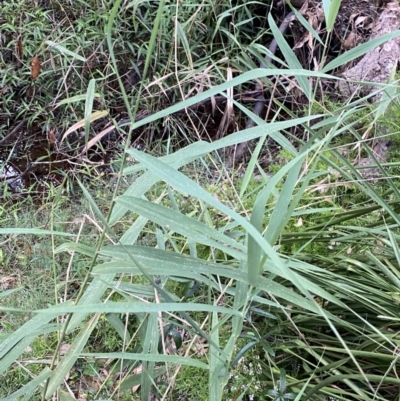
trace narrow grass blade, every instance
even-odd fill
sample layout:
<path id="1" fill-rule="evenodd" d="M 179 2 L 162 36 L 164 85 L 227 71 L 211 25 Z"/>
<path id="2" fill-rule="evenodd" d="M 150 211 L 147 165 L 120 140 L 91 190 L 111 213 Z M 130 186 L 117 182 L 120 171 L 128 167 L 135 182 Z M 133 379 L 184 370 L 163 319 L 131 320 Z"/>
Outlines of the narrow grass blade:
<path id="1" fill-rule="evenodd" d="M 86 345 L 89 337 L 92 332 L 96 326 L 99 318 L 101 314 L 97 314 L 92 317 L 82 329 L 73 342 L 54 370 L 48 382 L 46 387 L 45 398 L 47 399 L 51 397 L 59 387 L 80 355 L 81 352 Z"/>
<path id="2" fill-rule="evenodd" d="M 0 294 L 0 299 L 4 298 L 16 292 L 21 290 L 23 288 L 21 287 L 19 288 L 15 288 L 3 291 Z"/>
<path id="3" fill-rule="evenodd" d="M 398 81 L 396 83 L 397 66 L 396 62 L 392 69 L 388 79 L 388 84 L 385 90 L 383 90 L 382 99 L 378 102 L 377 107 L 374 112 L 374 123 L 384 114 L 395 99 L 397 99 L 399 90 Z"/>
<path id="4" fill-rule="evenodd" d="M 49 230 L 45 230 L 34 228 L 7 228 L 1 229 L 0 227 L 0 234 L 3 235 L 21 234 L 38 235 L 46 235 L 67 236 L 75 236 L 75 234 L 55 231 Z"/>
<path id="5" fill-rule="evenodd" d="M 345 52 L 327 64 L 322 70 L 322 72 L 326 73 L 354 60 L 364 55 L 368 52 L 392 39 L 396 38 L 400 36 L 400 30 L 396 30 L 398 31 L 391 32 L 371 40 Z"/>
<path id="6" fill-rule="evenodd" d="M 95 256 L 95 249 L 91 246 L 85 245 L 80 243 L 70 242 L 64 242 L 64 243 L 57 247 L 54 252 L 56 254 L 63 252 L 76 252 L 86 256 L 91 257 L 91 258 Z"/>
<path id="7" fill-rule="evenodd" d="M 68 55 L 80 61 L 85 62 L 86 62 L 86 59 L 80 55 L 75 52 L 71 51 L 65 47 L 55 42 L 50 40 L 46 40 L 45 43 L 51 47 L 51 49 L 54 49 L 65 55 Z"/>
<path id="8" fill-rule="evenodd" d="M 221 382 L 223 378 L 227 373 L 224 367 L 224 358 L 223 358 L 219 348 L 220 335 L 219 334 L 219 321 L 217 313 L 212 313 L 212 327 L 211 338 L 216 347 L 209 347 L 209 358 L 210 362 L 209 371 L 209 397 L 210 401 L 219 401 L 222 399 L 223 389 L 223 385 Z"/>
<path id="9" fill-rule="evenodd" d="M 323 5 L 325 17 L 326 24 L 328 32 L 332 31 L 333 28 L 338 14 L 341 3 L 342 0 L 323 0 Z"/>
<path id="10" fill-rule="evenodd" d="M 290 68 L 290 69 L 299 70 L 303 68 L 292 49 L 289 45 L 280 31 L 273 18 L 271 14 L 268 14 L 268 22 L 278 46 Z M 307 76 L 298 75 L 296 78 L 307 99 L 312 100 L 312 93 L 310 84 Z"/>
<path id="11" fill-rule="evenodd" d="M 105 228 L 105 229 L 109 230 L 109 228 L 108 224 L 106 220 L 93 198 L 89 192 L 81 182 L 78 178 L 77 181 L 85 197 L 88 201 L 94 213 L 100 220 L 103 224 Z"/>
<path id="12" fill-rule="evenodd" d="M 93 103 L 95 95 L 95 87 L 96 81 L 95 79 L 91 79 L 88 86 L 86 95 L 85 108 L 84 116 L 85 124 L 85 144 L 87 144 L 89 140 L 90 129 L 91 119 L 93 107 Z"/>
<path id="13" fill-rule="evenodd" d="M 85 94 L 81 95 L 79 95 L 73 96 L 69 98 L 64 99 L 56 104 L 55 107 L 56 108 L 62 105 L 79 102 L 87 99 L 87 95 Z M 102 96 L 98 93 L 94 93 L 94 97 L 96 98 L 100 98 Z"/>
<path id="14" fill-rule="evenodd" d="M 117 352 L 111 352 L 109 353 L 82 353 L 81 356 L 85 356 L 97 358 L 108 359 L 119 359 L 141 361 L 157 362 L 162 362 L 180 365 L 191 366 L 206 370 L 210 367 L 206 363 L 196 360 L 193 358 L 184 357 L 172 355 L 155 354 L 141 353 Z"/>
<path id="15" fill-rule="evenodd" d="M 193 69 L 192 51 L 190 48 L 189 43 L 183 28 L 181 24 L 177 21 L 176 24 L 176 33 L 178 37 L 178 40 L 182 45 L 186 55 L 189 64 Z"/>
<path id="16" fill-rule="evenodd" d="M 133 313 L 145 313 L 168 312 L 195 311 L 212 312 L 212 311 L 231 315 L 240 315 L 240 313 L 229 308 L 217 306 L 192 303 L 170 303 L 148 304 L 137 302 L 114 302 L 110 301 L 105 303 L 78 305 L 70 305 L 66 306 L 65 304 L 50 307 L 46 309 L 36 311 L 42 315 L 50 315 L 54 317 L 64 313 L 73 313 L 79 310 L 84 310 L 84 313 L 116 313 L 120 314 Z M 77 347 L 81 345 L 85 334 L 88 330 L 94 327 L 88 327 L 80 333 L 82 338 L 77 344 Z"/>
<path id="17" fill-rule="evenodd" d="M 165 0 L 160 0 L 157 11 L 156 17 L 152 25 L 151 35 L 148 44 L 148 48 L 145 63 L 142 80 L 147 78 L 148 71 L 151 61 L 153 61 L 153 51 L 155 47 L 157 36 L 159 32 L 159 29 L 163 14 L 165 5 Z"/>
<path id="18" fill-rule="evenodd" d="M 157 313 L 151 313 L 146 315 L 142 322 L 139 332 L 141 338 L 142 350 L 142 355 L 151 355 L 156 356 L 158 351 L 158 342 L 160 334 L 157 325 Z M 142 371 L 145 373 L 142 375 L 141 386 L 141 400 L 150 400 L 151 396 L 151 391 L 154 383 L 155 369 L 155 362 L 157 361 L 144 359 L 142 362 Z"/>
<path id="19" fill-rule="evenodd" d="M 266 135 L 262 137 L 261 136 L 256 147 L 246 168 L 246 169 L 240 189 L 239 195 L 240 199 L 242 199 L 247 189 L 254 172 L 256 163 L 257 163 L 259 156 L 261 152 L 267 136 Z"/>

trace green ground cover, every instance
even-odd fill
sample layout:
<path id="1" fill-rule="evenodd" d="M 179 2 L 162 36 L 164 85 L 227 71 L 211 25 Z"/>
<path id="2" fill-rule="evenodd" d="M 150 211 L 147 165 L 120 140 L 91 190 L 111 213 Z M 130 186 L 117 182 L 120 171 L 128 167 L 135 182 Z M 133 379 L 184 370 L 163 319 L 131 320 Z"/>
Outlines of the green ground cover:
<path id="1" fill-rule="evenodd" d="M 260 3 L 202 3 L 76 2 L 68 9 L 56 1 L 34 6 L 17 1 L 4 4 L 2 36 L 9 39 L 2 48 L 3 90 L 10 95 L 1 100 L 4 113 L 28 113 L 29 122 L 48 129 L 56 120 L 59 145 L 76 160 L 76 169 L 63 173 L 62 185 L 48 184 L 46 191 L 26 190 L 28 196 L 17 198 L 5 189 L 0 207 L 0 399 L 197 400 L 397 400 L 400 381 L 397 375 L 400 289 L 399 214 L 398 94 L 395 74 L 385 86 L 382 100 L 372 106 L 366 99 L 323 100 L 306 85 L 312 75 L 316 87 L 333 72 L 329 63 L 314 73 L 300 69 L 295 53 L 284 45 L 287 39 L 274 32 L 282 51 L 281 75 L 296 77 L 308 104 L 292 112 L 277 100 L 275 106 L 286 116 L 209 141 L 189 110 L 196 103 L 226 94 L 229 89 L 248 90 L 256 79 L 270 86 L 272 71 L 254 68 L 266 48 L 260 46 L 270 35 L 270 24 L 255 13 Z M 110 170 L 99 170 L 90 158 L 76 158 L 81 145 L 71 137 L 79 134 L 86 144 L 105 126 L 96 126 L 96 113 L 106 111 L 111 123 L 124 116 L 134 122 L 136 113 L 147 109 L 148 116 L 124 127 Z M 245 164 L 228 167 L 222 152 L 251 138 L 251 154 Z M 18 34 L 24 39 L 24 59 L 18 75 L 7 51 L 18 45 Z M 38 54 L 43 61 L 42 71 L 31 86 L 28 59 Z M 267 167 L 259 165 L 273 139 L 282 148 Z M 384 160 L 375 152 L 376 141 L 390 142 Z M 142 77 L 139 83 L 127 85 L 126 76 L 131 69 Z M 137 149 L 136 135 L 141 126 L 146 152 Z M 339 65 L 361 55 L 357 50 L 345 52 Z M 65 131 L 81 120 L 80 128 L 60 142 Z M 328 33 L 334 19 L 334 8 L 326 12 Z M 237 103 L 238 114 L 251 115 L 251 109 Z M 296 138 L 291 128 L 301 129 L 304 135 Z M 236 69 L 233 77 L 227 78 L 228 68 Z M 375 169 L 365 176 L 366 167 Z"/>

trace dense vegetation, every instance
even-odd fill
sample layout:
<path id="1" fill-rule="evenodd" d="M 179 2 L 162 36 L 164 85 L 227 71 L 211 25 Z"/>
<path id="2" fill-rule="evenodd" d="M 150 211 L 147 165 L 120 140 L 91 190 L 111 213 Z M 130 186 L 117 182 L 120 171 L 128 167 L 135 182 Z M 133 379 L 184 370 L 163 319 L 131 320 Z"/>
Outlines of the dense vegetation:
<path id="1" fill-rule="evenodd" d="M 2 2 L 0 56 L 1 126 L 4 149 L 1 160 L 3 172 L 18 152 L 31 155 L 36 145 L 45 150 L 32 164 L 53 165 L 15 191 L 3 174 L 3 202 L 0 206 L 0 349 L 1 399 L 196 400 L 399 400 L 398 362 L 400 285 L 399 213 L 398 88 L 395 69 L 387 84 L 378 86 L 380 100 L 372 104 L 370 95 L 341 98 L 331 89 L 338 80 L 337 69 L 400 34 L 396 32 L 341 53 L 329 50 L 339 2 L 324 2 L 325 19 L 321 30 L 311 29 L 310 41 L 320 47 L 318 69 L 305 68 L 305 50 L 293 51 L 293 38 L 277 29 L 287 11 L 270 2 L 155 2 L 79 0 L 67 5 L 57 1 L 29 2 L 19 0 Z M 268 88 L 267 112 L 254 116 L 255 88 Z M 237 160 L 232 156 L 235 146 L 248 141 L 248 158 Z M 269 63 L 264 59 L 273 36 L 280 49 Z M 300 30 L 311 28 L 297 13 Z M 249 117 L 258 125 L 245 128 Z"/>

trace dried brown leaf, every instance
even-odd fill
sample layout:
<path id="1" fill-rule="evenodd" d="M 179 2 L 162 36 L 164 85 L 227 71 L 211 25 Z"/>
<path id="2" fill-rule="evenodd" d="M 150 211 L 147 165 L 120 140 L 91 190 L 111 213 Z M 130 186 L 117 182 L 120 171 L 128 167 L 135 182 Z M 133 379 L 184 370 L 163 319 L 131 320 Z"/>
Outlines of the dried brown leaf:
<path id="1" fill-rule="evenodd" d="M 347 50 L 351 49 L 355 47 L 357 43 L 357 36 L 355 32 L 353 31 L 351 31 L 345 40 L 342 45 L 343 49 Z"/>
<path id="2" fill-rule="evenodd" d="M 50 144 L 55 144 L 57 141 L 55 135 L 55 127 L 51 129 L 48 132 L 48 140 Z"/>
<path id="3" fill-rule="evenodd" d="M 32 79 L 36 79 L 39 75 L 41 70 L 41 65 L 38 56 L 36 56 L 32 59 L 31 66 L 31 73 Z"/>
<path id="4" fill-rule="evenodd" d="M 117 128 L 113 125 L 109 127 L 108 127 L 102 131 L 93 138 L 87 142 L 81 153 L 81 154 L 85 153 L 89 149 L 95 144 L 101 140 L 104 136 L 115 129 Z"/>
<path id="5" fill-rule="evenodd" d="M 85 125 L 85 119 L 82 119 L 69 128 L 64 134 L 61 140 L 61 144 L 69 134 L 75 131 L 80 128 L 83 128 Z M 93 112 L 90 116 L 90 122 L 92 122 L 97 120 L 108 115 L 108 111 L 106 110 L 102 110 L 104 111 L 99 111 Z"/>

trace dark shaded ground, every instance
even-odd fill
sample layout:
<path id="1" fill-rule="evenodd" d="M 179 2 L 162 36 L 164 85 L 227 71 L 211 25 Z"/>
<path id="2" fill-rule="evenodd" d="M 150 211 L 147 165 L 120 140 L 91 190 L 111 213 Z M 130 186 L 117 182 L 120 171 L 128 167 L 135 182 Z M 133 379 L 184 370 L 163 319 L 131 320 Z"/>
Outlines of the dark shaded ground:
<path id="1" fill-rule="evenodd" d="M 21 192 L 38 183 L 45 189 L 47 183 L 59 184 L 65 174 L 73 174 L 79 165 L 87 164 L 105 169 L 116 152 L 120 152 L 126 136 L 126 130 L 114 130 L 106 135 L 87 152 L 82 152 L 85 144 L 83 129 L 78 130 L 60 145 L 61 136 L 65 130 L 65 116 L 53 107 L 48 115 L 40 115 L 32 122 L 32 116 L 25 114 L 23 118 L 15 109 L 15 114 L 9 109 L 2 111 L 0 101 L 0 162 L 3 168 L 0 180 L 0 193 L 4 193 L 6 185 L 9 192 Z M 207 100 L 190 109 L 170 117 L 178 119 L 181 123 L 196 126 L 197 133 L 188 134 L 188 138 L 176 138 L 176 146 L 200 138 L 211 141 L 242 129 L 246 126 L 246 119 L 236 108 L 225 120 L 226 100 L 222 97 L 216 97 L 213 102 Z M 334 58 L 341 52 L 368 40 L 378 9 L 368 1 L 353 2 L 344 0 L 335 27 L 335 37 L 331 40 L 328 60 Z M 287 40 L 295 50 L 298 57 L 304 68 L 314 69 L 313 60 L 320 60 L 323 48 L 318 44 L 311 49 L 307 46 L 309 34 L 301 24 L 294 20 L 290 25 Z M 260 116 L 267 121 L 274 116 L 280 102 L 295 114 L 302 111 L 304 99 L 294 93 L 289 95 L 276 86 L 271 94 L 268 88 L 264 88 L 265 106 Z M 151 143 L 169 136 L 174 126 L 167 121 L 158 121 L 133 133 L 133 145 L 151 149 Z M 313 0 L 306 3 L 302 1 L 296 2 L 303 15 L 321 36 L 325 36 L 321 2 Z M 112 100 L 108 104 L 110 112 L 109 118 L 93 123 L 91 127 L 91 137 L 96 135 L 111 124 L 111 119 L 118 122 L 126 120 L 127 114 L 120 102 L 117 106 Z M 25 87 L 21 86 L 11 94 L 16 105 L 21 101 L 34 103 L 39 101 L 44 95 L 45 90 L 33 82 Z M 18 38 L 14 52 L 7 48 L 1 48 L 3 63 L 19 67 L 22 54 L 22 43 Z M 139 87 L 140 78 L 137 72 L 121 64 L 121 72 L 126 90 L 134 90 Z M 237 100 L 251 109 L 256 101 L 257 94 L 250 85 L 246 88 L 237 88 L 238 92 L 233 95 Z M 101 56 L 95 59 L 90 56 L 82 71 L 84 73 L 105 66 Z M 281 22 L 289 10 L 277 2 L 278 7 L 272 10 L 277 23 Z M 271 162 L 271 154 L 276 154 L 280 149 L 273 144 L 269 144 L 267 158 Z M 259 6 L 256 10 L 261 16 L 270 10 Z M 110 90 L 118 91 L 117 81 L 110 84 Z M 11 88 L 3 86 L 1 91 L 9 96 Z M 170 101 L 165 99 L 160 104 L 166 107 Z M 301 129 L 291 133 L 298 136 L 302 134 Z M 144 115 L 149 114 L 149 110 L 139 110 Z M 286 112 L 278 118 L 287 118 Z M 32 114 L 38 111 L 33 106 Z M 281 56 L 278 48 L 276 56 Z M 329 83 L 325 85 L 329 93 Z"/>

